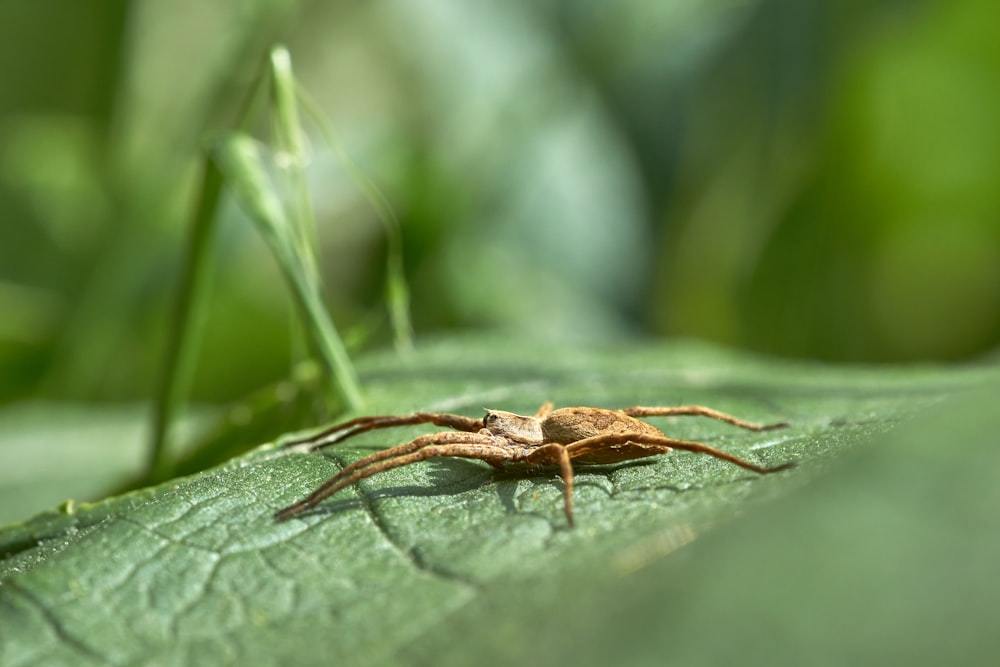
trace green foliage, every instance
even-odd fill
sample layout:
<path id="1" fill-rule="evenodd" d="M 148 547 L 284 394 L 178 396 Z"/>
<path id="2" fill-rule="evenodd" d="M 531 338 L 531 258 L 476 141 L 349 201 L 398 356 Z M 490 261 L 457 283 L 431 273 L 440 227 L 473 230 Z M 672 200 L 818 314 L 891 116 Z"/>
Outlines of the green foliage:
<path id="1" fill-rule="evenodd" d="M 183 275 L 182 253 L 207 139 L 238 129 L 263 137 L 270 123 L 237 128 L 236 113 L 272 45 L 284 42 L 319 115 L 330 119 L 345 150 L 399 213 L 398 239 L 378 229 L 392 218 L 350 182 L 352 175 L 309 122 L 291 144 L 302 149 L 315 211 L 326 305 L 347 338 L 353 324 L 375 333 L 367 341 L 390 342 L 381 294 L 392 292 L 394 321 L 408 298 L 398 267 L 386 285 L 384 264 L 404 265 L 418 330 L 498 326 L 554 336 L 615 336 L 623 330 L 707 338 L 784 355 L 879 360 L 972 356 L 1000 339 L 997 198 L 992 166 L 1000 132 L 993 82 L 1000 63 L 992 33 L 1000 4 L 968 1 L 837 3 L 788 0 L 580 3 L 453 2 L 432 11 L 422 3 L 178 2 L 80 5 L 53 14 L 45 3 L 5 3 L 0 12 L 0 211 L 0 401 L 38 396 L 76 400 L 144 400 L 163 361 L 168 313 Z M 288 293 L 266 247 L 232 207 L 223 207 L 202 347 L 191 387 L 195 401 L 230 401 L 289 373 Z"/>
<path id="2" fill-rule="evenodd" d="M 280 266 L 296 303 L 300 305 L 302 323 L 325 371 L 337 381 L 333 382 L 345 407 L 357 409 L 362 405 L 361 391 L 348 355 L 335 326 L 322 301 L 319 281 L 314 269 L 315 257 L 301 246 L 306 244 L 303 236 L 310 232 L 292 232 L 305 226 L 302 222 L 296 224 L 285 212 L 279 192 L 268 187 L 265 163 L 260 146 L 248 136 L 235 134 L 226 138 L 213 151 L 237 199 L 257 226 Z"/>
<path id="3" fill-rule="evenodd" d="M 992 661 L 995 540 L 996 368 L 840 368 L 757 359 L 698 344 L 630 345 L 633 332 L 692 335 L 786 355 L 858 361 L 974 357 L 1000 338 L 1000 227 L 993 165 L 1000 145 L 995 4 L 961 1 L 845 3 L 786 0 L 582 3 L 319 3 L 180 0 L 164 4 L 5 3 L 0 15 L 0 402 L 0 450 L 0 522 L 15 521 L 72 495 L 86 499 L 0 530 L 0 664 L 419 663 L 786 663 Z M 299 519 L 278 526 L 269 518 L 347 462 L 423 431 L 373 432 L 320 455 L 293 454 L 262 443 L 316 420 L 325 380 L 289 336 L 289 300 L 298 299 L 310 343 L 340 383 L 343 407 L 362 402 L 345 354 L 352 341 L 409 348 L 411 295 L 419 329 L 486 328 L 508 336 L 470 339 L 451 336 L 408 355 L 369 354 L 360 367 L 367 412 L 534 410 L 540 402 L 599 405 L 705 403 L 754 420 L 788 419 L 793 428 L 761 436 L 694 419 L 662 422 L 669 433 L 702 440 L 767 463 L 800 460 L 795 470 L 759 478 L 715 460 L 683 454 L 579 472 L 576 531 L 565 530 L 558 478 L 449 459 L 368 478 Z M 270 116 L 234 123 L 233 101 L 251 91 L 265 52 L 275 75 Z M 164 369 L 152 454 L 142 454 L 143 413 L 155 371 Z M 189 395 L 201 437 L 164 437 Z M 288 54 L 311 97 L 297 97 Z M 605 347 L 575 347 L 579 338 L 605 341 Z M 299 102 L 316 124 L 299 126 Z M 270 152 L 250 140 L 271 133 Z"/>
<path id="4" fill-rule="evenodd" d="M 163 477 L 170 468 L 168 447 L 171 422 L 177 418 L 185 401 L 204 322 L 204 308 L 210 289 L 207 276 L 212 264 L 211 246 L 218 226 L 221 192 L 224 185 L 256 226 L 280 268 L 294 301 L 298 306 L 298 330 L 304 332 L 328 382 L 329 400 L 355 410 L 363 404 L 359 385 L 339 332 L 324 306 L 317 263 L 315 223 L 305 170 L 306 158 L 296 99 L 296 84 L 287 50 L 279 46 L 270 51 L 266 70 L 246 94 L 251 103 L 265 88 L 271 91 L 273 101 L 270 116 L 277 159 L 268 161 L 263 146 L 245 133 L 235 131 L 214 142 L 203 159 L 203 182 L 190 224 L 184 264 L 160 387 L 154 402 L 153 433 L 148 467 L 150 481 Z M 268 165 L 278 174 L 274 182 L 268 178 Z M 408 313 L 402 315 L 409 335 Z M 401 259 L 394 268 L 401 272 Z"/>
<path id="5" fill-rule="evenodd" d="M 761 478 L 707 457 L 677 453 L 644 462 L 580 470 L 576 530 L 565 529 L 559 483 L 552 471 L 498 473 L 484 465 L 456 460 L 415 465 L 370 478 L 298 520 L 275 524 L 271 513 L 305 493 L 349 460 L 412 437 L 420 428 L 370 433 L 315 456 L 265 445 L 220 467 L 142 491 L 48 513 L 0 531 L 0 660 L 4 665 L 156 662 L 160 664 L 385 664 L 541 663 L 567 659 L 576 664 L 661 664 L 665 658 L 696 664 L 737 659 L 765 664 L 813 659 L 841 665 L 847 657 L 933 657 L 951 649 L 947 634 L 959 631 L 962 657 L 980 657 L 992 635 L 986 632 L 996 540 L 984 527 L 995 505 L 996 369 L 848 369 L 767 361 L 697 344 L 615 346 L 588 350 L 523 344 L 492 338 L 445 340 L 421 347 L 406 367 L 392 354 L 370 355 L 358 364 L 375 412 L 400 412 L 426 408 L 477 414 L 484 405 L 528 412 L 548 398 L 560 405 L 706 404 L 755 420 L 789 419 L 790 429 L 757 435 L 698 418 L 657 421 L 670 434 L 706 441 L 768 465 L 796 459 L 797 469 Z"/>

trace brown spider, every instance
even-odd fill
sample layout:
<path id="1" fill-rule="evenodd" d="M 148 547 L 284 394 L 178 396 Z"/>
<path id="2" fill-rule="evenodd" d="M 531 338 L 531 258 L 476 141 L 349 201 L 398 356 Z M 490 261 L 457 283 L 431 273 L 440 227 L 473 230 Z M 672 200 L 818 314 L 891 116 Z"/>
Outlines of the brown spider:
<path id="1" fill-rule="evenodd" d="M 286 446 L 309 444 L 311 450 L 322 448 L 369 430 L 415 424 L 429 423 L 457 430 L 424 435 L 404 444 L 369 455 L 347 466 L 303 499 L 277 512 L 274 518 L 283 521 L 313 507 L 339 491 L 371 475 L 434 457 L 459 457 L 483 460 L 501 471 L 504 463 L 524 463 L 531 466 L 558 465 L 564 484 L 564 509 L 569 525 L 573 526 L 573 471 L 571 460 L 589 464 L 607 464 L 658 455 L 677 449 L 707 454 L 761 474 L 775 472 L 791 467 L 793 463 L 766 468 L 702 443 L 669 438 L 658 429 L 636 417 L 691 415 L 710 417 L 751 431 L 762 431 L 785 427 L 787 423 L 762 425 L 742 420 L 715 410 L 697 405 L 669 407 L 632 407 L 619 410 L 585 407 L 573 407 L 554 410 L 552 402 L 545 402 L 533 417 L 488 408 L 482 420 L 453 414 L 421 412 L 405 416 L 365 416 L 335 425 L 307 438 L 290 442 Z"/>

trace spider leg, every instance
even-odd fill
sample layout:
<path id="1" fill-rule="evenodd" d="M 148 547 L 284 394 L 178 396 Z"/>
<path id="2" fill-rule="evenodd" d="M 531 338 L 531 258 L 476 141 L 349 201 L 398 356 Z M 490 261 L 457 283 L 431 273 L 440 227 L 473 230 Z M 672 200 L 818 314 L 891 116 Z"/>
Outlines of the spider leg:
<path id="1" fill-rule="evenodd" d="M 320 449 L 335 444 L 353 436 L 370 430 L 415 424 L 432 423 L 439 426 L 451 428 L 459 431 L 476 432 L 483 428 L 482 420 L 446 413 L 433 413 L 420 412 L 410 415 L 389 415 L 361 417 L 333 425 L 315 434 L 283 443 L 283 448 L 306 444 L 310 444 L 310 450 Z"/>
<path id="2" fill-rule="evenodd" d="M 709 455 L 761 474 L 776 472 L 795 466 L 792 462 L 769 468 L 756 464 L 714 447 L 698 442 L 681 440 L 668 437 L 637 433 L 613 433 L 599 435 L 577 441 L 566 446 L 569 458 L 579 458 L 591 453 L 618 446 L 634 445 L 650 451 L 644 456 L 652 456 L 668 452 L 672 449 L 684 450 Z M 634 453 L 634 447 L 630 447 L 630 453 L 623 452 L 620 461 L 643 457 Z M 602 458 L 602 462 L 613 462 L 613 454 Z"/>
<path id="3" fill-rule="evenodd" d="M 311 508 L 343 489 L 363 479 L 378 473 L 438 456 L 459 457 L 478 459 L 491 463 L 518 459 L 518 450 L 512 450 L 504 439 L 487 434 L 443 432 L 420 437 L 403 445 L 374 453 L 347 466 L 320 486 L 305 498 L 278 511 L 274 517 L 279 521 L 284 521 L 303 511 Z"/>
<path id="4" fill-rule="evenodd" d="M 574 527 L 573 508 L 574 474 L 567 446 L 557 443 L 550 443 L 533 450 L 526 459 L 526 463 L 533 465 L 545 465 L 558 464 L 560 468 L 560 474 L 564 483 L 564 511 L 570 528 Z"/>
<path id="5" fill-rule="evenodd" d="M 738 427 L 758 432 L 787 427 L 787 422 L 762 425 L 737 418 L 731 415 L 706 407 L 698 405 L 690 405 L 686 406 L 660 407 L 651 407 L 637 406 L 620 410 L 627 415 L 633 417 L 678 416 L 704 416 L 731 424 Z"/>
<path id="6" fill-rule="evenodd" d="M 551 413 L 554 407 L 553 403 L 550 401 L 546 401 L 540 406 L 535 415 L 536 418 L 543 419 Z"/>

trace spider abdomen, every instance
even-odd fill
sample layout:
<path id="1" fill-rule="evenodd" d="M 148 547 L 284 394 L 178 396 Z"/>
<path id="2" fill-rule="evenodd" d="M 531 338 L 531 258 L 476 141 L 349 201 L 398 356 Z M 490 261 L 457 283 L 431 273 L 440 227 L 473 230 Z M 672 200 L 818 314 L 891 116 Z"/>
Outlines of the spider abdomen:
<path id="1" fill-rule="evenodd" d="M 623 433 L 637 433 L 655 436 L 664 436 L 660 430 L 647 423 L 629 416 L 618 410 L 591 408 L 573 407 L 556 409 L 543 419 L 541 426 L 545 442 L 568 444 L 599 435 Z"/>

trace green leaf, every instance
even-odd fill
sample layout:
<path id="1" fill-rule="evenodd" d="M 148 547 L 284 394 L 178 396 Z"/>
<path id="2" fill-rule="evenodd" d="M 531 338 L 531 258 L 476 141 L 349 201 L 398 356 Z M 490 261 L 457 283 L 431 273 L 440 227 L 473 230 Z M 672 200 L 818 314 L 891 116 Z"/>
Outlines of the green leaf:
<path id="1" fill-rule="evenodd" d="M 993 634 L 979 634 L 995 606 L 996 531 L 986 530 L 997 502 L 994 405 L 998 375 L 995 368 L 851 369 L 759 359 L 697 344 L 611 346 L 587 349 L 515 343 L 504 339 L 451 339 L 420 347 L 407 366 L 394 354 L 371 355 L 359 365 L 375 413 L 435 409 L 475 415 L 485 406 L 531 413 L 544 399 L 563 405 L 705 404 L 756 421 L 790 420 L 791 428 L 757 435 L 700 418 L 652 420 L 674 436 L 704 441 L 768 465 L 796 459 L 797 469 L 761 477 L 707 457 L 678 452 L 645 461 L 579 470 L 575 530 L 565 528 L 559 477 L 551 471 L 495 471 L 481 463 L 450 459 L 405 467 L 366 479 L 300 519 L 275 524 L 272 512 L 302 496 L 351 460 L 429 430 L 415 427 L 369 433 L 317 455 L 265 446 L 215 469 L 139 492 L 44 515 L 0 531 L 0 664 L 438 664 L 501 663 L 646 664 L 744 661 L 840 663 L 853 656 L 920 656 L 913 647 L 945 649 L 947 632 L 959 632 L 964 656 L 978 655 Z M 980 622 L 968 624 L 963 610 L 969 601 Z"/>

